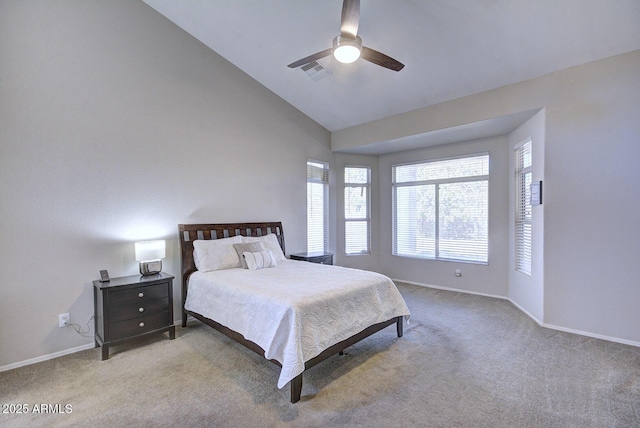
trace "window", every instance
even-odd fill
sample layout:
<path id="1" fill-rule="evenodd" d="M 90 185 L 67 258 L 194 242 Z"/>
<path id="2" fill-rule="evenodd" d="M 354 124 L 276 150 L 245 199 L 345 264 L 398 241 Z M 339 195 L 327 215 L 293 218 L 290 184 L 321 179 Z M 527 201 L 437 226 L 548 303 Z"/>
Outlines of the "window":
<path id="1" fill-rule="evenodd" d="M 466 157 L 393 166 L 393 255 L 417 258 L 483 263 L 488 263 L 488 207 L 489 153 Z"/>
<path id="2" fill-rule="evenodd" d="M 314 161 L 307 161 L 307 252 L 325 252 L 327 247 L 328 225 L 328 215 L 329 171 L 327 163 Z"/>
<path id="3" fill-rule="evenodd" d="M 524 142 L 515 149 L 515 163 L 516 167 L 515 172 L 516 193 L 515 222 L 515 269 L 527 275 L 531 275 L 531 234 L 532 230 L 531 225 L 532 215 L 531 202 L 532 164 L 531 139 Z"/>
<path id="4" fill-rule="evenodd" d="M 370 253 L 370 192 L 371 172 L 369 167 L 346 166 L 344 170 L 344 193 L 345 237 L 345 253 L 350 255 Z"/>

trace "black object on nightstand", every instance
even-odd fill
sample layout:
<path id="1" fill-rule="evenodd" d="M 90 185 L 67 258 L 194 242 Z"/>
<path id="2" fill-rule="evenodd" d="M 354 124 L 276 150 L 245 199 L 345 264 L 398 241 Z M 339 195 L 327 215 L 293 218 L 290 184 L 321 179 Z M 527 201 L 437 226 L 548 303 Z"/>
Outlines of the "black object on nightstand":
<path id="1" fill-rule="evenodd" d="M 308 252 L 306 253 L 291 254 L 290 257 L 291 260 L 297 260 L 304 261 L 321 264 L 329 264 L 329 265 L 333 264 L 333 253 L 317 252 Z"/>
<path id="2" fill-rule="evenodd" d="M 158 274 L 147 276 L 136 275 L 124 277 L 113 278 L 108 282 L 94 281 L 95 339 L 96 348 L 102 346 L 101 353 L 101 361 L 109 358 L 109 347 L 133 339 L 150 334 L 168 332 L 171 340 L 175 339 L 175 326 L 173 322 L 173 290 L 172 283 L 174 276 L 162 272 Z"/>

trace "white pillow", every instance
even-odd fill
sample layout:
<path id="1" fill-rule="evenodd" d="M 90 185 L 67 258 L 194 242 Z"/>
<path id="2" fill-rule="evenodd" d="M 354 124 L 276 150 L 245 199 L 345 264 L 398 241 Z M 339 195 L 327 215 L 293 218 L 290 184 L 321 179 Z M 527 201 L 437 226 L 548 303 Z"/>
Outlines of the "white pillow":
<path id="1" fill-rule="evenodd" d="M 197 269 L 204 272 L 234 268 L 240 268 L 241 266 L 238 255 L 232 244 L 242 243 L 242 237 L 238 235 L 230 238 L 215 239 L 209 240 L 193 240 L 194 252 L 194 261 Z"/>
<path id="2" fill-rule="evenodd" d="M 275 234 L 271 233 L 266 235 L 258 237 L 248 237 L 242 236 L 242 243 L 261 242 L 264 246 L 266 250 L 271 252 L 274 257 L 275 261 L 286 260 L 286 258 L 280 246 L 277 238 Z"/>
<path id="3" fill-rule="evenodd" d="M 275 259 L 270 251 L 261 251 L 259 252 L 244 252 L 243 255 L 249 270 L 255 270 L 273 267 L 277 266 Z"/>

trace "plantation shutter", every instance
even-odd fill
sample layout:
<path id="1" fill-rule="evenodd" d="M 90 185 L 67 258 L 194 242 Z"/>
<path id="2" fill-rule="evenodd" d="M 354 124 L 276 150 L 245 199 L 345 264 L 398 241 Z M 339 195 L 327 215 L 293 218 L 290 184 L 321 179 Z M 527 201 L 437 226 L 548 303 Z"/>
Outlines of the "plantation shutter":
<path id="1" fill-rule="evenodd" d="M 327 248 L 328 224 L 328 203 L 329 173 L 328 164 L 322 162 L 308 161 L 307 164 L 307 252 L 325 252 Z"/>
<path id="2" fill-rule="evenodd" d="M 532 210 L 530 200 L 531 196 L 532 170 L 531 140 L 528 140 L 516 148 L 516 200 L 515 243 L 515 269 L 527 275 L 531 275 L 531 249 L 532 229 L 531 225 L 532 215 Z"/>

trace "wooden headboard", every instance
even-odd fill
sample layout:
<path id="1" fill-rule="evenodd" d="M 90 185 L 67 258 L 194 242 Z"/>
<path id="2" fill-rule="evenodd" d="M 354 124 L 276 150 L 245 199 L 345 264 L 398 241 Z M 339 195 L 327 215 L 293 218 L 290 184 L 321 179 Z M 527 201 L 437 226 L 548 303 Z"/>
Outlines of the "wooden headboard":
<path id="1" fill-rule="evenodd" d="M 182 298 L 183 314 L 184 312 L 184 304 L 186 297 L 188 278 L 196 270 L 193 254 L 193 241 L 197 239 L 206 240 L 227 238 L 238 235 L 247 236 L 263 236 L 271 233 L 275 234 L 282 249 L 286 255 L 283 231 L 281 222 L 266 222 L 262 223 L 239 223 L 217 224 L 178 224 L 181 254 Z"/>

